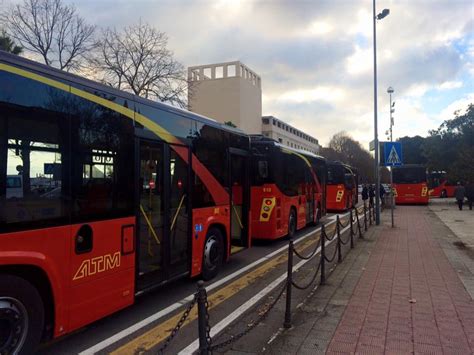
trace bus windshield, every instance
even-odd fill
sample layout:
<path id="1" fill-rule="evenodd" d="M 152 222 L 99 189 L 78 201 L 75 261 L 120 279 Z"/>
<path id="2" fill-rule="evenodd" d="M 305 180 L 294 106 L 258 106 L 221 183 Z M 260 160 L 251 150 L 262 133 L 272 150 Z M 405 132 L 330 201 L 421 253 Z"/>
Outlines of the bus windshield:
<path id="1" fill-rule="evenodd" d="M 424 167 L 405 167 L 401 168 L 393 168 L 393 182 L 401 184 L 414 184 L 419 183 L 426 182 L 426 172 Z"/>
<path id="2" fill-rule="evenodd" d="M 344 184 L 345 182 L 345 175 L 344 166 L 340 165 L 336 165 L 328 164 L 328 173 L 327 184 L 335 185 L 336 184 Z"/>

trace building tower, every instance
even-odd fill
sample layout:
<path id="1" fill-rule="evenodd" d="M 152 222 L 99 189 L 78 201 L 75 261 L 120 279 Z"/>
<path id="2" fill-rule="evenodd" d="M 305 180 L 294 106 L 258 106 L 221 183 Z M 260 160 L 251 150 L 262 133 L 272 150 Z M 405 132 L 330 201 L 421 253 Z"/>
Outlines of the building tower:
<path id="1" fill-rule="evenodd" d="M 222 123 L 230 122 L 248 134 L 262 134 L 262 102 L 261 79 L 257 74 L 239 61 L 230 62 L 188 67 L 189 90 L 188 97 L 188 109 L 193 112 L 212 118 Z"/>

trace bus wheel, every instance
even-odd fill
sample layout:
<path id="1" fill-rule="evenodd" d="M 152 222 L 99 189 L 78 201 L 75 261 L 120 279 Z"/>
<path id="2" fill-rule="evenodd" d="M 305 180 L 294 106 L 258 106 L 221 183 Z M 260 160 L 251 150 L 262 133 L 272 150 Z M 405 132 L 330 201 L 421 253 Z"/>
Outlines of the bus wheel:
<path id="1" fill-rule="evenodd" d="M 442 190 L 440 197 L 442 198 L 446 198 L 447 196 L 447 191 L 446 190 Z"/>
<path id="2" fill-rule="evenodd" d="M 0 275 L 0 354 L 30 354 L 34 353 L 41 339 L 44 325 L 44 311 L 43 302 L 40 295 L 34 286 L 24 279 L 10 275 Z"/>
<path id="3" fill-rule="evenodd" d="M 288 223 L 288 235 L 291 239 L 293 237 L 296 231 L 296 213 L 294 209 L 292 208 L 291 207 L 290 211 Z"/>
<path id="4" fill-rule="evenodd" d="M 203 263 L 202 272 L 202 276 L 204 280 L 209 280 L 215 277 L 218 273 L 222 265 L 224 257 L 224 246 L 223 237 L 221 231 L 217 228 L 210 228 L 207 234 L 204 248 Z"/>

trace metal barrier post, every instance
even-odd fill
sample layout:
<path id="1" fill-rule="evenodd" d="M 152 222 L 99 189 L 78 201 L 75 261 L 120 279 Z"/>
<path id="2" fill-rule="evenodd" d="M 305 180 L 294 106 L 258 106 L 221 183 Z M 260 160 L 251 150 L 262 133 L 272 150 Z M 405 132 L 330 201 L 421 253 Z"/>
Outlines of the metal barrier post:
<path id="1" fill-rule="evenodd" d="M 206 313 L 207 315 L 206 304 L 206 298 L 207 300 L 206 292 L 204 287 L 204 283 L 201 279 L 198 283 L 198 296 L 197 300 L 198 312 L 198 322 L 199 344 L 199 355 L 208 355 L 209 353 L 208 349 L 207 334 L 207 320 Z"/>
<path id="2" fill-rule="evenodd" d="M 366 232 L 368 228 L 367 227 L 367 216 L 366 212 L 367 210 L 365 202 L 364 203 L 364 228 Z"/>
<path id="3" fill-rule="evenodd" d="M 373 210 L 370 205 L 369 203 L 369 224 L 371 227 L 372 223 L 372 216 Z"/>
<path id="4" fill-rule="evenodd" d="M 320 234 L 321 242 L 321 255 L 320 259 L 321 267 L 320 265 L 321 271 L 321 277 L 320 284 L 323 285 L 324 285 L 326 280 L 325 277 L 325 245 L 326 235 L 324 223 L 321 227 L 321 236 Z"/>
<path id="5" fill-rule="evenodd" d="M 337 235 L 337 245 L 338 259 L 338 263 L 340 263 L 342 259 L 341 245 L 340 232 L 340 222 L 339 215 L 337 215 L 336 229 Z"/>
<path id="6" fill-rule="evenodd" d="M 289 243 L 288 252 L 288 261 L 287 272 L 286 307 L 285 313 L 284 328 L 291 328 L 291 305 L 292 287 L 292 283 L 293 261 L 293 249 L 294 245 L 293 243 L 293 239 L 290 239 Z"/>
<path id="7" fill-rule="evenodd" d="M 362 239 L 365 237 L 363 236 L 360 224 L 359 215 L 358 211 L 356 209 L 356 214 L 357 222 L 359 233 L 359 238 Z"/>
<path id="8" fill-rule="evenodd" d="M 350 209 L 350 248 L 352 249 L 354 248 L 353 235 L 354 237 L 353 222 L 353 209 Z M 357 214 L 357 211 L 356 212 Z"/>

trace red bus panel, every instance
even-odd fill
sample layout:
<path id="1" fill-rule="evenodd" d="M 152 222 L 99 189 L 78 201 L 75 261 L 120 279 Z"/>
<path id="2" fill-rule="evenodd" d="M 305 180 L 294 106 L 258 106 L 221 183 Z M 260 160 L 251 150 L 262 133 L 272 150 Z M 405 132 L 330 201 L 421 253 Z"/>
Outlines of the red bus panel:
<path id="1" fill-rule="evenodd" d="M 275 184 L 265 184 L 265 185 L 251 188 L 252 202 L 251 208 L 252 224 L 252 236 L 257 239 L 277 239 L 288 235 L 288 225 L 290 210 L 295 208 L 297 215 L 297 230 L 302 228 L 312 221 L 306 221 L 306 196 L 288 196 L 282 193 Z"/>
<path id="2" fill-rule="evenodd" d="M 54 300 L 55 320 L 54 335 L 58 336 L 70 332 L 127 306 L 133 303 L 134 295 L 135 255 L 134 250 L 122 253 L 122 246 L 128 242 L 125 238 L 131 238 L 129 233 L 124 234 L 122 239 L 122 226 L 129 226 L 134 227 L 134 217 L 97 222 L 88 224 L 93 230 L 93 247 L 91 251 L 80 254 L 76 254 L 75 245 L 76 234 L 81 225 L 75 225 L 2 234 L 2 247 L 0 253 L 0 266 L 19 265 L 36 267 L 44 272 L 50 281 Z"/>
<path id="3" fill-rule="evenodd" d="M 428 188 L 426 183 L 418 183 L 416 184 L 394 184 L 394 188 L 395 200 L 396 204 L 428 204 L 429 200 Z"/>

